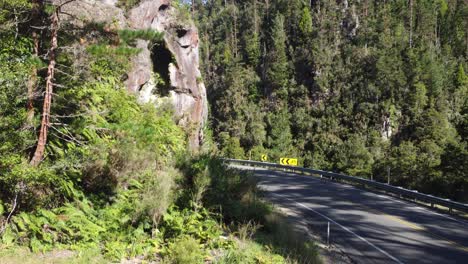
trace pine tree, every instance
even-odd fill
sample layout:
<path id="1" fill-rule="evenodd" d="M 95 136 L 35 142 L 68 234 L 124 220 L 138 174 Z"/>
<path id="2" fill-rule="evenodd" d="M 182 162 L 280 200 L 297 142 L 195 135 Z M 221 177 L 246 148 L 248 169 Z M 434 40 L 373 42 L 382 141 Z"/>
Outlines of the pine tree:
<path id="1" fill-rule="evenodd" d="M 284 18 L 281 14 L 277 14 L 273 22 L 273 27 L 271 31 L 271 46 L 269 50 L 267 61 L 266 79 L 267 83 L 267 95 L 269 95 L 274 108 L 279 109 L 285 106 L 285 101 L 287 98 L 287 89 L 289 74 L 288 59 L 286 53 L 286 34 L 284 28 Z"/>

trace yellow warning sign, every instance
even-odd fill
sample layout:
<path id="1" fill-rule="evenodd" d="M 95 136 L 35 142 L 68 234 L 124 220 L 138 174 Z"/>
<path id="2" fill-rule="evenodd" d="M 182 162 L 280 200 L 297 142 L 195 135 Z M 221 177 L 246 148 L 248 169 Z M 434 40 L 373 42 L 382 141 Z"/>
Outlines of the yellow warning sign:
<path id="1" fill-rule="evenodd" d="M 261 157 L 261 161 L 265 161 L 264 162 L 268 160 L 268 156 L 266 154 L 262 154 Z"/>
<path id="2" fill-rule="evenodd" d="M 282 165 L 286 165 L 297 166 L 298 164 L 298 160 L 293 158 L 280 158 L 280 164 Z"/>

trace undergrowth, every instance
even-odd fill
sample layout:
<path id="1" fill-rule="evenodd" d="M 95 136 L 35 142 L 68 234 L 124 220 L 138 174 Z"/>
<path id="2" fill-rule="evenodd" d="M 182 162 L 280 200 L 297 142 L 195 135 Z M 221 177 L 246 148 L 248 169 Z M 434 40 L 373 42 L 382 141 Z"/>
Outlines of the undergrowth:
<path id="1" fill-rule="evenodd" d="M 124 81 L 131 64 L 131 58 L 140 51 L 133 46 L 135 38 L 161 39 L 161 34 L 147 31 L 139 32 L 121 31 L 119 44 L 109 44 L 105 37 L 110 32 L 100 32 L 96 29 L 93 42 L 85 48 L 58 49 L 57 58 L 56 86 L 50 117 L 50 125 L 45 158 L 38 167 L 31 166 L 28 161 L 36 143 L 36 128 L 40 123 L 40 115 L 36 115 L 26 127 L 26 91 L 21 91 L 33 66 L 32 40 L 25 36 L 15 45 L 1 45 L 0 57 L 5 58 L 5 64 L 0 65 L 0 69 L 4 76 L 1 82 L 6 84 L 0 92 L 2 115 L 0 120 L 0 262 L 18 262 L 14 252 L 24 252 L 24 263 L 37 263 L 42 256 L 49 263 L 69 263 L 116 262 L 132 259 L 170 263 L 284 263 L 286 259 L 273 249 L 252 241 L 259 227 L 265 225 L 265 218 L 272 210 L 271 206 L 262 201 L 252 176 L 227 169 L 220 160 L 209 155 L 193 156 L 187 152 L 187 136 L 174 120 L 171 107 L 137 103 L 137 97 L 126 90 Z M 73 47 L 75 38 L 68 32 L 60 32 L 61 45 Z M 38 76 L 38 86 L 43 87 L 43 76 Z M 138 1 L 120 1 L 131 6 Z M 15 40 L 16 36 L 12 33 L 9 40 Z"/>

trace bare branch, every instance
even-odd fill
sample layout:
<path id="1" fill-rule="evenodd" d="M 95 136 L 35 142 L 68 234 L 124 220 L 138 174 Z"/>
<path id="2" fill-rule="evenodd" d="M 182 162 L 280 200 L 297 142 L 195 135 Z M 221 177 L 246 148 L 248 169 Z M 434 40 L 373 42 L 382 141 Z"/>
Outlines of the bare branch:
<path id="1" fill-rule="evenodd" d="M 0 229 L 0 234 L 1 234 L 5 231 L 10 220 L 15 210 L 17 205 L 18 193 L 19 192 L 16 192 L 14 200 L 13 199 L 13 204 L 12 209 L 6 219 L 2 225 L 2 227 Z"/>
<path id="2" fill-rule="evenodd" d="M 63 6 L 75 1 L 77 0 L 68 0 L 62 3 L 57 6 L 57 10 L 59 10 L 60 12 L 60 10 Z"/>

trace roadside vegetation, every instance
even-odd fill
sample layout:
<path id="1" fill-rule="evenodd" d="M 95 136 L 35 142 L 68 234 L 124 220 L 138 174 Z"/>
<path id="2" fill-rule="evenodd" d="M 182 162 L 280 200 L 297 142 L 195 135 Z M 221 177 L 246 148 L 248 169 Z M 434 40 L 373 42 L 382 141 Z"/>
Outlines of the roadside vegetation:
<path id="1" fill-rule="evenodd" d="M 291 253 L 270 236 L 267 216 L 273 212 L 273 207 L 262 200 L 253 177 L 226 168 L 218 158 L 209 154 L 193 155 L 187 151 L 187 136 L 173 119 L 171 107 L 163 103 L 156 106 L 137 103 L 137 99 L 126 91 L 123 81 L 131 59 L 140 51 L 132 46 L 134 38 L 142 38 L 156 43 L 161 41 L 162 34 L 152 31 L 113 31 L 100 24 L 88 25 L 84 28 L 74 28 L 55 20 L 57 6 L 33 1 L 1 1 L 0 28 L 0 168 L 0 263 L 111 263 L 127 261 L 131 263 L 311 263 L 295 251 Z M 315 262 L 320 261 L 313 246 L 306 249 Z M 131 6 L 137 1 L 120 1 Z M 210 146 L 205 146 L 208 154 L 213 150 Z"/>

